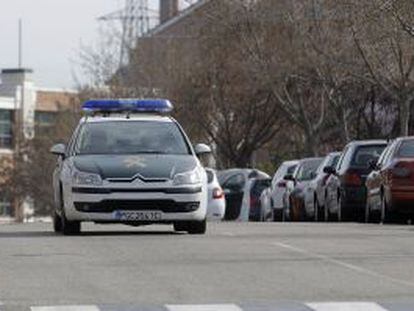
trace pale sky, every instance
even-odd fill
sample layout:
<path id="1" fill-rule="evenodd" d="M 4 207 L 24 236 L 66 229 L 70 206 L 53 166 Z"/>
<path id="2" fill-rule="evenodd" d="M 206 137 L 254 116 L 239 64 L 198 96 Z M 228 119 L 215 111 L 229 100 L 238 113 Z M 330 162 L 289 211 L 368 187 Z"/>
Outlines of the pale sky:
<path id="1" fill-rule="evenodd" d="M 79 50 L 81 43 L 89 46 L 98 41 L 100 23 L 97 18 L 123 7 L 124 0 L 0 0 L 0 68 L 16 68 L 18 63 L 18 19 L 23 18 L 23 66 L 34 70 L 34 79 L 37 85 L 45 87 L 58 88 L 71 88 L 75 86 L 72 74 L 73 70 L 79 71 L 75 64 L 79 59 Z M 159 0 L 148 0 L 151 6 L 156 6 Z"/>

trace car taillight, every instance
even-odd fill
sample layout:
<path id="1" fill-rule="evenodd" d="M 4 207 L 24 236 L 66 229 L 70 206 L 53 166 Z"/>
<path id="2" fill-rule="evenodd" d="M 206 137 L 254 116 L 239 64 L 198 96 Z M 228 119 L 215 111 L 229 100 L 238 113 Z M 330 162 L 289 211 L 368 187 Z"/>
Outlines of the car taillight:
<path id="1" fill-rule="evenodd" d="M 404 164 L 406 163 L 401 162 L 399 163 L 397 163 L 391 171 L 391 174 L 393 178 L 409 178 L 411 175 L 411 169 Z"/>
<path id="2" fill-rule="evenodd" d="M 213 191 L 213 199 L 220 199 L 224 197 L 224 191 L 223 193 L 222 189 L 218 188 L 215 188 Z"/>
<path id="3" fill-rule="evenodd" d="M 287 184 L 286 183 L 285 181 L 281 181 L 277 183 L 277 187 L 281 188 L 285 188 Z"/>
<path id="4" fill-rule="evenodd" d="M 360 186 L 362 185 L 362 181 L 360 175 L 354 172 L 347 172 L 344 176 L 344 181 L 345 185 L 352 186 Z"/>

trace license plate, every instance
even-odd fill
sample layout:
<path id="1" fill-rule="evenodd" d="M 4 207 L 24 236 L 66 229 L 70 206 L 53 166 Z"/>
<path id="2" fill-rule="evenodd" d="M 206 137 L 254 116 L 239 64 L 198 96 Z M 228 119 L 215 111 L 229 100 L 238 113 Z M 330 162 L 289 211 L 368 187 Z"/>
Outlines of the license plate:
<path id="1" fill-rule="evenodd" d="M 162 219 L 162 213 L 158 211 L 116 211 L 113 213 L 114 219 L 122 221 L 158 221 Z"/>

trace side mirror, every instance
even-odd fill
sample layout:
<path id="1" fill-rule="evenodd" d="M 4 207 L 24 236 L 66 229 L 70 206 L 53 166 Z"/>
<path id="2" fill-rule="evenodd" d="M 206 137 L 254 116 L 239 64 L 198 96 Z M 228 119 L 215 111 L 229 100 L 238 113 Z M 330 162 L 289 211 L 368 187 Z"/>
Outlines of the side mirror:
<path id="1" fill-rule="evenodd" d="M 66 147 L 65 144 L 57 144 L 53 146 L 52 146 L 50 150 L 50 151 L 52 154 L 60 156 L 64 156 L 66 151 Z"/>
<path id="2" fill-rule="evenodd" d="M 334 167 L 330 166 L 327 166 L 323 168 L 323 172 L 326 174 L 331 175 L 335 175 L 336 173 L 336 171 Z"/>
<path id="3" fill-rule="evenodd" d="M 295 181 L 295 178 L 292 176 L 294 175 L 288 174 L 286 175 L 285 175 L 283 179 L 287 181 Z"/>
<path id="4" fill-rule="evenodd" d="M 208 145 L 204 144 L 200 143 L 202 144 L 197 144 L 194 148 L 194 150 L 197 156 L 204 154 L 208 154 L 212 153 L 212 151 L 210 147 Z"/>

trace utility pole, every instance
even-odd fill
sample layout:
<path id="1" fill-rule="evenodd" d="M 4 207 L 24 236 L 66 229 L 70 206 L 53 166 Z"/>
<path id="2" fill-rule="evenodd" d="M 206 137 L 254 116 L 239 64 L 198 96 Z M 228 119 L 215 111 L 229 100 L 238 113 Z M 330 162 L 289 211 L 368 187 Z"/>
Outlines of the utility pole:
<path id="1" fill-rule="evenodd" d="M 123 9 L 110 13 L 99 18 L 102 21 L 119 20 L 121 23 L 121 33 L 120 52 L 119 65 L 120 67 L 128 62 L 130 50 L 136 46 L 138 39 L 146 34 L 151 28 L 151 20 L 157 18 L 158 11 L 150 9 L 148 4 L 148 0 L 125 0 L 125 4 Z"/>

